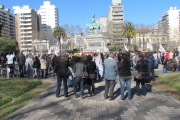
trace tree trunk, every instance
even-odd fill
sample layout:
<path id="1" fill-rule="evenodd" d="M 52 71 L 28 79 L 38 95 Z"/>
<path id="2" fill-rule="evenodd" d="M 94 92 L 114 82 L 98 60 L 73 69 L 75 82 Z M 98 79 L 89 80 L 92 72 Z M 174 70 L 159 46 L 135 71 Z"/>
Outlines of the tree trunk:
<path id="1" fill-rule="evenodd" d="M 130 50 L 130 38 L 128 38 L 128 45 L 127 45 L 129 52 Z"/>
<path id="2" fill-rule="evenodd" d="M 61 53 L 61 38 L 59 38 L 59 53 Z"/>

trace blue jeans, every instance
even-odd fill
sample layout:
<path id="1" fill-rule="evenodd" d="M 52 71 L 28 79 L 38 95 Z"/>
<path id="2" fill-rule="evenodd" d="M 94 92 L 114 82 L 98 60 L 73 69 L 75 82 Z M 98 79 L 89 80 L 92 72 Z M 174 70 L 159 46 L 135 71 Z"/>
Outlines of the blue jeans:
<path id="1" fill-rule="evenodd" d="M 67 97 L 68 95 L 68 91 L 67 82 L 67 78 L 69 77 L 64 76 L 66 77 L 62 76 L 64 77 L 60 76 L 57 76 L 57 86 L 56 93 L 56 97 L 59 97 L 60 93 L 61 85 L 62 80 L 63 82 L 63 84 L 64 88 L 63 86 L 64 90 L 64 96 Z"/>
<path id="2" fill-rule="evenodd" d="M 123 101 L 124 97 L 124 88 L 126 82 L 126 85 L 128 93 L 128 99 L 131 99 L 131 81 L 132 77 L 130 76 L 126 76 L 128 77 L 120 77 L 119 80 L 121 87 L 120 91 L 121 95 L 121 98 Z"/>
<path id="3" fill-rule="evenodd" d="M 81 95 L 82 96 L 83 96 L 84 86 L 84 79 L 80 77 L 76 77 L 74 83 L 73 87 L 74 89 L 74 95 L 76 95 L 77 91 L 77 86 L 80 82 Z"/>

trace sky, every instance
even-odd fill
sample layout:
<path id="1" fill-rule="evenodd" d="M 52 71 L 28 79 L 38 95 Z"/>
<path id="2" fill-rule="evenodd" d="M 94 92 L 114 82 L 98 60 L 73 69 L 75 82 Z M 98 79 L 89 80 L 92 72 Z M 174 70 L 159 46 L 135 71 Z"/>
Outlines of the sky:
<path id="1" fill-rule="evenodd" d="M 109 10 L 109 6 L 112 2 L 112 0 L 50 0 L 52 4 L 57 6 L 59 10 L 59 25 L 61 26 L 65 24 L 74 25 L 80 25 L 84 30 L 85 28 L 85 24 L 91 22 L 91 18 L 94 11 L 95 15 L 96 20 L 97 19 L 101 16 L 107 16 L 108 10 Z M 121 0 L 122 3 L 124 7 L 124 20 L 132 22 L 134 24 L 139 24 L 152 25 L 157 23 L 161 18 L 162 14 L 166 12 L 171 6 L 176 6 L 179 10 L 180 8 L 180 0 Z M 10 8 L 12 14 L 14 12 L 12 8 L 14 6 L 19 6 L 28 5 L 32 8 L 36 10 L 38 10 L 43 3 L 44 0 L 0 0 L 0 4 L 4 5 L 6 8 Z"/>

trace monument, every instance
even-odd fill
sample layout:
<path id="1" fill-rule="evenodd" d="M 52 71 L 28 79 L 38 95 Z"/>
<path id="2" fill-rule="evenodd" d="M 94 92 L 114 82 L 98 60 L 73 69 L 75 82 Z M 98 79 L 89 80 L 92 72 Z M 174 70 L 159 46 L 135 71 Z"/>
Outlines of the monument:
<path id="1" fill-rule="evenodd" d="M 87 34 L 85 48 L 83 52 L 81 52 L 86 54 L 87 52 L 87 54 L 90 53 L 90 54 L 96 52 L 97 50 L 102 52 L 106 50 L 104 50 L 105 46 L 104 48 L 104 42 L 103 35 L 101 33 L 102 30 L 100 25 L 96 23 L 95 19 L 95 15 L 93 12 L 92 19 L 92 23 L 88 23 L 86 24 Z"/>

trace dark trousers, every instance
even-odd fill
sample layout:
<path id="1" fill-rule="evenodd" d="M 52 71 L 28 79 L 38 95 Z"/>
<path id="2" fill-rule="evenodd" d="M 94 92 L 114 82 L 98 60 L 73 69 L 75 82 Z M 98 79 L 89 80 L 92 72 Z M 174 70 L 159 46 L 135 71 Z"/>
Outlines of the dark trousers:
<path id="1" fill-rule="evenodd" d="M 152 80 L 155 81 L 155 74 L 154 69 L 148 69 L 148 73 L 150 77 L 151 76 Z M 152 76 L 150 75 L 152 74 Z"/>
<path id="2" fill-rule="evenodd" d="M 82 96 L 83 96 L 84 86 L 84 79 L 83 79 L 80 77 L 76 77 L 75 80 L 73 87 L 74 89 L 74 95 L 76 95 L 77 91 L 77 86 L 80 82 L 81 95 Z"/>
<path id="3" fill-rule="evenodd" d="M 88 85 L 88 93 L 90 94 L 94 94 L 95 84 L 94 86 L 95 80 L 96 79 L 92 80 L 90 78 L 91 82 L 91 85 Z M 92 87 L 92 92 L 91 90 Z"/>
<path id="4" fill-rule="evenodd" d="M 140 80 L 136 80 L 136 85 L 137 95 L 140 96 L 141 95 L 140 92 L 140 83 L 142 87 L 142 95 L 145 95 L 146 91 L 145 86 L 145 82 L 144 82 Z"/>
<path id="5" fill-rule="evenodd" d="M 24 65 L 19 65 L 19 71 L 22 75 L 24 72 Z"/>
<path id="6" fill-rule="evenodd" d="M 67 83 L 67 79 L 68 77 L 57 76 L 57 86 L 56 93 L 56 97 L 59 97 L 60 93 L 61 85 L 62 80 L 63 82 L 64 92 L 64 96 L 67 97 L 68 95 L 68 90 Z"/>
<path id="7" fill-rule="evenodd" d="M 108 96 L 108 92 L 109 93 L 109 97 L 113 97 L 113 93 L 116 81 L 114 80 L 106 80 L 105 78 L 105 91 L 104 96 L 107 97 Z M 109 89 L 110 90 L 110 94 L 109 91 Z"/>

